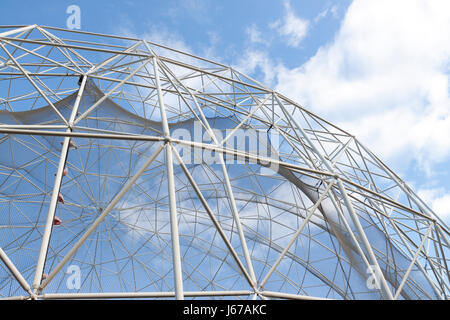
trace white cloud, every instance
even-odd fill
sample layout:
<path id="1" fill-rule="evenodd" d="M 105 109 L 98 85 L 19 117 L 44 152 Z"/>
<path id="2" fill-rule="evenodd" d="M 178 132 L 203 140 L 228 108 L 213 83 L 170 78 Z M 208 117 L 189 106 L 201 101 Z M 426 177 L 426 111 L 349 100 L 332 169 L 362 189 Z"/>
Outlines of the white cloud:
<path id="1" fill-rule="evenodd" d="M 276 89 L 354 134 L 384 159 L 393 161 L 401 155 L 401 161 L 417 160 L 425 167 L 437 161 L 442 161 L 450 157 L 450 109 L 449 86 L 450 40 L 450 1 L 424 1 L 416 0 L 392 1 L 382 0 L 378 1 L 362 0 L 351 4 L 333 43 L 324 46 L 306 63 L 292 70 L 279 65 L 277 72 L 278 83 Z"/>
<path id="2" fill-rule="evenodd" d="M 263 43 L 265 42 L 263 38 L 262 37 L 261 33 L 258 28 L 255 24 L 252 24 L 252 25 L 248 27 L 245 29 L 245 33 L 248 35 L 250 42 L 255 43 Z"/>
<path id="3" fill-rule="evenodd" d="M 254 49 L 250 48 L 245 51 L 242 56 L 237 63 L 233 68 L 245 74 L 252 74 L 259 71 L 263 74 L 264 78 L 263 80 L 265 84 L 270 86 L 273 83 L 277 73 L 277 67 L 270 58 L 267 52 Z"/>
<path id="4" fill-rule="evenodd" d="M 295 15 L 289 1 L 284 2 L 285 15 L 283 19 L 277 20 L 269 25 L 272 29 L 276 29 L 281 36 L 286 37 L 288 45 L 294 47 L 298 47 L 306 35 L 308 30 L 309 22 L 300 18 Z"/>
<path id="5" fill-rule="evenodd" d="M 423 189 L 418 191 L 418 194 L 426 203 L 431 205 L 431 209 L 439 216 L 445 221 L 449 221 L 450 217 L 450 193 L 446 193 L 444 188 L 436 188 L 432 189 Z"/>
<path id="6" fill-rule="evenodd" d="M 334 19 L 338 18 L 338 6 L 336 5 L 334 5 L 330 7 L 327 7 L 322 11 L 314 18 L 314 22 L 316 23 L 318 22 L 330 14 L 331 14 Z"/>

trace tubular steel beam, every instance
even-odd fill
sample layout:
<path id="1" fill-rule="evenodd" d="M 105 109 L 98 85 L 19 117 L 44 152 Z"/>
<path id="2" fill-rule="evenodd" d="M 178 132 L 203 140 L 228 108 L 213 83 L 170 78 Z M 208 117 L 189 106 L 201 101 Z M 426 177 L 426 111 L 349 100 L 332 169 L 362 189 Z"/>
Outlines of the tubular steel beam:
<path id="1" fill-rule="evenodd" d="M 424 245 L 426 240 L 427 240 L 430 233 L 432 229 L 433 224 L 430 224 L 430 226 L 427 232 L 423 238 L 421 243 L 418 248 L 401 282 L 398 288 L 397 287 L 397 292 L 395 293 L 394 300 L 397 300 L 404 286 L 405 285 L 411 271 Z"/>
<path id="2" fill-rule="evenodd" d="M 6 31 L 2 33 L 0 33 L 0 37 L 5 37 L 18 33 L 25 31 L 28 31 L 33 29 L 38 25 L 30 25 L 28 26 L 22 27 L 17 29 Z"/>
<path id="3" fill-rule="evenodd" d="M 42 275 L 43 273 L 50 240 L 57 203 L 62 181 L 63 171 L 66 165 L 66 162 L 69 150 L 70 137 L 65 137 L 62 148 L 54 185 L 50 202 L 41 245 L 34 278 L 33 285 L 34 292 L 36 292 L 40 285 L 42 280 Z M 73 107 L 70 117 L 69 124 L 71 124 L 77 113 L 83 92 L 87 81 L 86 76 L 84 76 Z M 72 131 L 70 125 L 69 126 L 66 131 L 67 133 Z"/>
<path id="4" fill-rule="evenodd" d="M 283 293 L 271 291 L 261 291 L 259 294 L 266 297 L 270 297 L 283 299 L 300 300 L 332 300 L 330 299 L 310 296 L 291 294 Z"/>
<path id="5" fill-rule="evenodd" d="M 45 300 L 62 299 L 93 299 L 122 298 L 126 299 L 133 298 L 172 298 L 176 296 L 175 292 L 106 292 L 102 293 L 72 293 L 64 294 L 66 293 L 44 294 L 37 297 Z M 241 296 L 248 296 L 253 293 L 250 291 L 190 291 L 183 294 L 187 297 L 198 297 Z"/>
<path id="6" fill-rule="evenodd" d="M 179 240 L 178 223 L 176 206 L 175 187 L 173 167 L 173 161 L 172 146 L 170 142 L 170 134 L 164 102 L 161 87 L 158 69 L 157 58 L 153 56 L 153 63 L 157 89 L 164 135 L 167 140 L 166 149 L 166 161 L 168 186 L 170 217 L 171 230 L 172 246 L 173 262 L 175 285 L 176 300 L 184 300 L 181 259 Z"/>
<path id="7" fill-rule="evenodd" d="M 4 249 L 0 248 L 0 258 L 16 279 L 25 291 L 31 295 L 33 294 L 31 290 L 30 286 L 28 283 L 14 264 L 9 258 L 3 250 Z"/>

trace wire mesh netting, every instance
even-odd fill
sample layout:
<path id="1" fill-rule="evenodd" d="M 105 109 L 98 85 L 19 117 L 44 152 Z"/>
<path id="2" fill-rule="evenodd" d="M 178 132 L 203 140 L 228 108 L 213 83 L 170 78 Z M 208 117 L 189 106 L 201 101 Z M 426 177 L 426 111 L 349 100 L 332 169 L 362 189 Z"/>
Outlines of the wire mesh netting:
<path id="1" fill-rule="evenodd" d="M 401 179 L 353 136 L 233 68 L 143 40 L 35 26 L 0 27 L 0 254 L 0 297 L 24 299 L 91 298 L 249 298 L 416 299 L 447 299 L 449 292 L 448 253 L 449 228 Z"/>

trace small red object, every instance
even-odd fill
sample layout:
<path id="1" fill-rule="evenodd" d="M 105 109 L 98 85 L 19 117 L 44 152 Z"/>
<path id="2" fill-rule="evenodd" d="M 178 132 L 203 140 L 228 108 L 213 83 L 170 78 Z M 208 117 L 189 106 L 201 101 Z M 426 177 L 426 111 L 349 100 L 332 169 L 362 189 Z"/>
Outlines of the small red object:
<path id="1" fill-rule="evenodd" d="M 60 203 L 64 204 L 64 198 L 62 194 L 60 193 L 59 192 L 58 198 L 58 202 L 62 202 Z"/>
<path id="2" fill-rule="evenodd" d="M 68 170 L 66 167 L 63 171 L 62 176 L 66 176 L 68 172 Z M 55 172 L 54 176 L 58 175 L 56 173 Z"/>
<path id="3" fill-rule="evenodd" d="M 61 225 L 62 223 L 62 221 L 59 217 L 55 216 L 53 220 L 53 225 Z"/>
<path id="4" fill-rule="evenodd" d="M 77 149 L 77 147 L 73 141 L 71 140 L 70 139 L 69 146 L 69 147 L 73 147 L 73 148 Z M 61 145 L 65 144 L 63 143 L 65 142 L 60 142 Z"/>

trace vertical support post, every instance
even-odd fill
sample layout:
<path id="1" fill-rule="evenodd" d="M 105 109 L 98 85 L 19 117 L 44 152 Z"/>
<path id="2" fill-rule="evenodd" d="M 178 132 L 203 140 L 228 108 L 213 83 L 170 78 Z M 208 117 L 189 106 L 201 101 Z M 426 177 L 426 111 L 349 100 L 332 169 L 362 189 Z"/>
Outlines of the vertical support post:
<path id="1" fill-rule="evenodd" d="M 48 250 L 49 243 L 57 204 L 57 200 L 61 185 L 63 172 L 66 162 L 69 149 L 70 137 L 65 137 L 62 148 L 59 162 L 51 198 L 46 222 L 42 239 L 41 247 L 39 253 L 33 284 L 34 293 L 36 292 L 41 284 L 43 271 Z M 87 77 L 84 75 L 75 101 L 69 121 L 69 126 L 65 132 L 72 132 L 72 124 L 77 112 L 86 83 Z"/>
<path id="2" fill-rule="evenodd" d="M 249 270 L 250 275 L 253 282 L 254 289 L 256 289 L 256 279 L 251 259 L 243 231 L 242 225 L 232 189 L 231 183 L 229 179 L 228 172 L 225 162 L 223 158 L 223 153 L 220 157 L 220 162 L 222 170 L 224 177 L 226 189 L 232 207 L 232 211 L 236 224 L 238 231 L 239 236 L 247 266 Z"/>
<path id="3" fill-rule="evenodd" d="M 221 167 L 224 176 L 225 184 L 226 191 L 230 201 L 231 206 L 231 210 L 237 227 L 242 249 L 246 262 L 252 282 L 252 286 L 256 291 L 256 278 L 250 255 L 243 231 L 236 203 L 225 162 L 223 154 L 219 156 Z M 197 109 L 208 134 L 216 146 L 220 148 L 221 144 L 217 139 L 208 122 L 196 98 L 195 94 L 192 93 L 190 89 L 183 84 L 177 77 L 168 70 L 169 72 L 174 78 L 189 94 L 192 98 Z M 153 52 L 148 46 L 149 50 Z M 159 80 L 157 78 L 157 83 Z"/>
<path id="4" fill-rule="evenodd" d="M 175 282 L 175 291 L 177 300 L 183 300 L 184 298 L 181 261 L 179 238 L 178 223 L 176 206 L 175 189 L 173 166 L 173 161 L 172 146 L 170 142 L 166 144 L 166 155 L 167 167 L 168 183 L 169 199 L 170 213 L 171 231 L 173 258 L 173 263 Z"/>
<path id="5" fill-rule="evenodd" d="M 168 185 L 169 202 L 171 229 L 172 250 L 173 258 L 173 264 L 175 284 L 175 296 L 177 300 L 183 300 L 184 298 L 182 273 L 180 247 L 179 240 L 178 223 L 176 206 L 175 187 L 173 167 L 173 161 L 172 146 L 170 142 L 170 132 L 167 119 L 163 97 L 161 89 L 157 60 L 155 56 L 153 56 L 153 60 L 154 72 L 160 107 L 162 125 L 166 143 L 166 161 Z"/>

